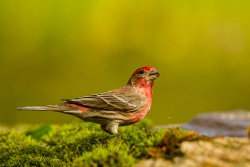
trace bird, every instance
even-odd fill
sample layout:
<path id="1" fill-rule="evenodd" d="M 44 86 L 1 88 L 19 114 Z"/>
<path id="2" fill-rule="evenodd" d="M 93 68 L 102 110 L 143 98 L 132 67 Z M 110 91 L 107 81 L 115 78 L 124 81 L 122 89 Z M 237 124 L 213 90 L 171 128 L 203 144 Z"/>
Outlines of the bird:
<path id="1" fill-rule="evenodd" d="M 62 99 L 62 103 L 55 105 L 38 106 L 34 106 L 18 107 L 17 110 L 52 111 L 72 115 L 77 117 L 86 122 L 91 122 L 95 123 L 100 124 L 100 128 L 104 131 L 111 134 L 118 134 L 118 127 L 130 125 L 140 121 L 144 118 L 150 109 L 152 104 L 152 97 L 153 93 L 152 88 L 156 80 L 160 75 L 158 71 L 154 67 L 150 66 L 146 66 L 136 69 L 129 79 L 126 85 L 120 88 L 108 91 L 103 93 L 93 94 L 86 96 L 82 96 L 77 98 L 69 99 Z"/>

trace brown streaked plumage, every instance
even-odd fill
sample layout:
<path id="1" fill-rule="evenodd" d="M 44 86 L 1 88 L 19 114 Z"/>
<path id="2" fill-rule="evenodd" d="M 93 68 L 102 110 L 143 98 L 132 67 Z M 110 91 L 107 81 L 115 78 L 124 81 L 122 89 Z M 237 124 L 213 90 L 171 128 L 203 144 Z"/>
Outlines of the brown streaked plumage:
<path id="1" fill-rule="evenodd" d="M 150 109 L 152 102 L 152 87 L 154 84 L 155 79 L 159 78 L 159 74 L 154 67 L 147 66 L 138 69 L 134 72 L 125 86 L 121 88 L 98 94 L 94 94 L 87 96 L 83 96 L 78 98 L 70 99 L 64 99 L 62 104 L 55 105 L 39 106 L 35 106 L 19 107 L 18 110 L 38 110 L 53 111 L 73 115 L 87 122 L 92 122 L 97 123 L 101 125 L 101 129 L 111 134 L 115 134 L 118 133 L 118 126 L 124 126 L 132 124 L 137 122 L 144 118 L 147 113 Z"/>

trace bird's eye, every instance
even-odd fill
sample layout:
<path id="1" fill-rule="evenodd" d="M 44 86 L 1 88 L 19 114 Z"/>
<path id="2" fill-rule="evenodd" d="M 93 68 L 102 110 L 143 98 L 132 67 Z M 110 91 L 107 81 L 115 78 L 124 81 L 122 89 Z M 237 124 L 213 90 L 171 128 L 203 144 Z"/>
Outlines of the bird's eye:
<path id="1" fill-rule="evenodd" d="M 139 73 L 140 74 L 144 74 L 144 70 L 140 70 Z"/>

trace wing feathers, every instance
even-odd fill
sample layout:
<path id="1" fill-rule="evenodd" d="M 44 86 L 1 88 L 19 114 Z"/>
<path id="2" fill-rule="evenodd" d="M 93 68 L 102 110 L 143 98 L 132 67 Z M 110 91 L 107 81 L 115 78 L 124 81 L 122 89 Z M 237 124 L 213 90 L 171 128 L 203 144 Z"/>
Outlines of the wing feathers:
<path id="1" fill-rule="evenodd" d="M 104 93 L 98 94 L 94 94 L 73 99 L 63 100 L 67 103 L 71 103 L 80 105 L 92 108 L 104 110 L 117 111 L 132 112 L 138 110 L 141 106 L 145 105 L 145 100 L 147 103 L 146 97 L 137 95 L 133 93 L 123 95 L 123 96 L 115 94 L 117 93 L 115 92 L 106 92 Z"/>

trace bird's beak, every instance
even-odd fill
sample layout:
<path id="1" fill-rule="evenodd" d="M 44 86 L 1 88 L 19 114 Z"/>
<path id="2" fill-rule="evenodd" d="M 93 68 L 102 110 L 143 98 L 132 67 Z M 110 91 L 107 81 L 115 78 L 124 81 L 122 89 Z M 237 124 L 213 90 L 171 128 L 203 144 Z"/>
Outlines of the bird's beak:
<path id="1" fill-rule="evenodd" d="M 151 70 L 149 73 L 149 79 L 152 80 L 153 80 L 159 77 L 160 75 L 160 74 L 157 70 L 153 69 L 155 70 Z"/>

